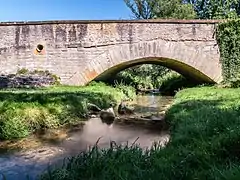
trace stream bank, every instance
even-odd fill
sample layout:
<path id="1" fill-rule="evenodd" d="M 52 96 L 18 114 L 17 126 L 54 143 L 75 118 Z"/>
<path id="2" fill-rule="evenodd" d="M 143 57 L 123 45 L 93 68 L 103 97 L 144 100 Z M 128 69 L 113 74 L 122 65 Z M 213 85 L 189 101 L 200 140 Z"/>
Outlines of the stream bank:
<path id="1" fill-rule="evenodd" d="M 28 174 L 31 179 L 35 179 L 37 175 L 47 169 L 48 165 L 61 163 L 64 157 L 70 157 L 78 154 L 82 151 L 86 151 L 89 147 L 94 145 L 100 137 L 100 139 L 97 145 L 102 148 L 106 148 L 110 146 L 110 141 L 114 141 L 119 145 L 128 143 L 130 144 L 135 143 L 140 144 L 142 148 L 152 147 L 151 146 L 153 142 L 160 142 L 163 147 L 169 141 L 169 134 L 167 130 L 162 128 L 162 122 L 155 122 L 148 120 L 137 121 L 137 119 L 128 121 L 126 119 L 121 121 L 117 120 L 110 126 L 104 123 L 98 118 L 92 118 L 85 122 L 81 125 L 55 131 L 49 130 L 41 135 L 41 133 L 34 137 L 28 138 L 25 140 L 27 147 L 26 147 L 19 151 L 13 151 L 2 153 L 0 156 L 0 165 L 1 173 L 4 173 L 8 179 L 13 180 L 17 178 L 23 178 Z M 167 97 L 155 96 L 148 95 L 146 96 L 138 96 L 136 100 L 131 102 L 131 105 L 135 107 L 136 111 L 136 117 L 145 116 L 151 114 L 155 114 L 163 111 L 163 107 L 166 108 L 171 101 L 173 100 Z"/>
<path id="2" fill-rule="evenodd" d="M 43 129 L 55 129 L 67 124 L 75 124 L 87 117 L 87 103 L 93 103 L 102 108 L 108 108 L 110 103 L 116 104 L 122 99 L 126 99 L 133 95 L 133 88 L 123 86 L 115 88 L 106 85 L 102 83 L 94 83 L 83 87 L 59 86 L 55 86 L 47 88 L 29 89 L 8 89 L 0 91 L 0 140 L 8 140 L 21 139 L 30 135 L 34 132 Z"/>
<path id="3" fill-rule="evenodd" d="M 48 174 L 44 174 L 41 179 L 48 180 L 94 179 L 103 180 L 122 179 L 157 179 L 160 177 L 165 180 L 182 179 L 206 179 L 210 180 L 223 179 L 240 179 L 239 149 L 240 125 L 239 121 L 240 113 L 240 89 L 223 88 L 213 87 L 199 87 L 197 88 L 185 89 L 177 93 L 173 104 L 166 114 L 166 121 L 170 124 L 171 138 L 170 142 L 163 148 L 155 143 L 149 150 L 145 151 L 138 146 L 118 146 L 114 145 L 106 150 L 95 148 L 85 153 L 81 153 L 73 157 L 60 168 L 51 170 Z"/>

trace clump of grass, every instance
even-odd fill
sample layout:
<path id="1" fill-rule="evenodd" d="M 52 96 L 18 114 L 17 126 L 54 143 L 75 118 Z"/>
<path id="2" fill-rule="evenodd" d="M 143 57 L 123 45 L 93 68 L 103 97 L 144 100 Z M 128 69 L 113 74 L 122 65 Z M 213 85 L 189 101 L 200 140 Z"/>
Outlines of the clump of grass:
<path id="1" fill-rule="evenodd" d="M 94 83 L 90 85 L 83 87 L 61 86 L 55 86 L 46 88 L 31 90 L 19 90 L 9 89 L 0 91 L 0 139 L 12 139 L 25 137 L 36 130 L 44 128 L 56 128 L 67 123 L 75 123 L 86 117 L 87 111 L 87 102 L 93 103 L 102 108 L 106 108 L 110 106 L 110 103 L 116 103 L 127 96 L 121 89 L 108 86 L 102 83 Z"/>
<path id="2" fill-rule="evenodd" d="M 29 70 L 25 68 L 20 68 L 22 69 L 18 69 L 16 74 L 25 74 L 29 73 Z"/>
<path id="3" fill-rule="evenodd" d="M 45 180 L 56 179 L 62 180 L 79 179 L 94 179 L 98 180 L 119 179 L 142 179 L 143 176 L 148 176 L 151 169 L 151 159 L 149 159 L 150 155 L 156 150 L 161 148 L 157 145 L 150 149 L 142 150 L 137 144 L 125 145 L 118 145 L 114 142 L 110 142 L 110 148 L 100 149 L 97 144 L 94 147 L 90 148 L 88 152 L 81 152 L 78 156 L 67 159 L 60 168 L 57 168 L 52 171 L 41 176 L 40 178 Z"/>
<path id="4" fill-rule="evenodd" d="M 115 82 L 115 83 L 114 87 L 118 89 L 124 93 L 125 95 L 126 93 L 126 97 L 129 98 L 131 99 L 129 100 L 133 100 L 136 96 L 136 91 L 134 87 L 130 86 L 127 85 L 121 82 L 122 83 Z"/>
<path id="5" fill-rule="evenodd" d="M 102 179 L 106 180 L 115 179 L 161 179 L 165 180 L 186 179 L 206 179 L 210 180 L 223 179 L 240 179 L 240 100 L 240 89 L 234 89 L 210 87 L 199 87 L 197 88 L 186 89 L 177 93 L 175 102 L 166 115 L 166 120 L 171 126 L 171 139 L 165 148 L 154 148 L 154 145 L 150 150 L 144 151 L 137 146 L 132 147 L 127 146 L 110 147 L 109 149 L 103 150 L 96 148 L 72 158 L 62 167 L 50 170 L 47 174 L 43 175 L 40 179 L 56 179 L 60 180 L 81 179 Z"/>

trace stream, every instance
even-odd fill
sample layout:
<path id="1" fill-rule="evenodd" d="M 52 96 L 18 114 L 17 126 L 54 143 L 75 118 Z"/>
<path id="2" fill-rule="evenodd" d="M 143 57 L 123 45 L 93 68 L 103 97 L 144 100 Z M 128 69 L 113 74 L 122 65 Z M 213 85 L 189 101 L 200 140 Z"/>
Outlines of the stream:
<path id="1" fill-rule="evenodd" d="M 110 141 L 114 141 L 118 144 L 124 144 L 126 143 L 131 144 L 136 141 L 143 149 L 151 146 L 153 142 L 158 142 L 163 146 L 169 141 L 169 135 L 168 131 L 161 128 L 161 123 L 152 123 L 151 119 L 148 123 L 138 123 L 136 119 L 135 122 L 119 121 L 117 120 L 110 126 L 102 122 L 101 119 L 96 117 L 88 120 L 82 127 L 75 130 L 67 132 L 65 131 L 57 133 L 63 136 L 56 141 L 52 140 L 47 140 L 43 138 L 47 136 L 46 134 L 35 137 L 28 138 L 22 150 L 5 152 L 0 152 L 0 173 L 4 175 L 7 180 L 16 180 L 29 179 L 33 180 L 37 178 L 37 175 L 48 169 L 49 165 L 59 164 L 63 159 L 77 154 L 82 151 L 86 151 L 90 146 L 94 145 L 99 138 L 98 146 L 102 148 L 109 147 Z M 142 96 L 138 96 L 137 99 L 129 104 L 135 108 L 136 117 L 147 116 L 158 114 L 164 114 L 164 112 L 171 104 L 173 99 L 172 97 L 168 97 L 153 95 L 144 95 Z M 0 180 L 4 180 L 4 177 L 0 175 Z M 51 132 L 48 136 L 54 136 Z"/>

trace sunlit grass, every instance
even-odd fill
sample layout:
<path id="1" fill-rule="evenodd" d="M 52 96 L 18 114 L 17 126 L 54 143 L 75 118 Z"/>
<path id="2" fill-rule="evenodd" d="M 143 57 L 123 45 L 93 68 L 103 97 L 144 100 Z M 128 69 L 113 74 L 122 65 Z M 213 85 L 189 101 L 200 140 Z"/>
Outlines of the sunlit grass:
<path id="1" fill-rule="evenodd" d="M 87 103 L 93 103 L 102 108 L 106 108 L 110 106 L 110 103 L 115 103 L 123 98 L 127 98 L 127 96 L 121 88 L 114 88 L 101 83 L 93 83 L 88 86 L 81 87 L 71 86 L 56 86 L 47 88 L 35 89 L 9 89 L 0 91 L 0 139 L 12 139 L 25 137 L 36 130 L 44 128 L 55 128 L 67 123 L 76 123 L 86 117 L 87 109 Z M 129 87 L 129 91 L 133 90 Z"/>
<path id="2" fill-rule="evenodd" d="M 185 89 L 179 92 L 176 96 L 175 102 L 166 115 L 167 121 L 170 125 L 171 129 L 171 137 L 170 141 L 166 147 L 162 148 L 154 146 L 149 150 L 145 151 L 137 146 L 118 146 L 103 150 L 96 148 L 90 150 L 70 159 L 65 163 L 63 167 L 53 169 L 39 179 L 65 180 L 76 179 L 106 180 L 115 179 L 150 179 L 173 180 L 185 179 L 183 180 L 204 179 L 212 180 L 223 179 L 234 180 L 240 179 L 240 89 L 224 89 L 213 87 L 200 87 L 198 88 Z"/>

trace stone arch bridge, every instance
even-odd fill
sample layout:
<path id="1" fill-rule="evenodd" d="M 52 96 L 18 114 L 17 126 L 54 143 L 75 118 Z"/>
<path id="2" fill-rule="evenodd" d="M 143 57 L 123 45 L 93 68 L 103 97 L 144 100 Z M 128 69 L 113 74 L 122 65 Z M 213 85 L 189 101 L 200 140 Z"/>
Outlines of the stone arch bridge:
<path id="1" fill-rule="evenodd" d="M 16 73 L 18 69 L 25 68 L 32 70 L 48 70 L 60 77 L 63 84 L 74 85 L 84 85 L 96 78 L 100 78 L 109 77 L 118 72 L 133 65 L 151 63 L 160 64 L 178 72 L 197 81 L 206 82 L 214 82 L 219 83 L 222 79 L 222 73 L 219 50 L 215 35 L 215 28 L 219 21 L 209 20 L 108 20 L 100 21 L 58 21 L 24 22 L 4 22 L 0 23 L 0 72 L 5 74 Z"/>

